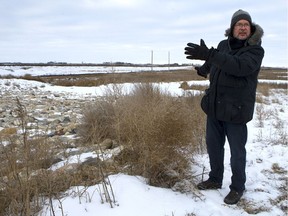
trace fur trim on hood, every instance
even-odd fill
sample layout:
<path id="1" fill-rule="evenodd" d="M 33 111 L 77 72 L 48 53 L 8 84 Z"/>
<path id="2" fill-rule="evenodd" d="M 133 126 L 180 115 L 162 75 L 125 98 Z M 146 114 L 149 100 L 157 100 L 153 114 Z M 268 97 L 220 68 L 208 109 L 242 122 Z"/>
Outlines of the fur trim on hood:
<path id="1" fill-rule="evenodd" d="M 248 42 L 249 45 L 260 45 L 261 43 L 261 38 L 263 37 L 264 33 L 263 29 L 257 24 L 253 23 L 252 24 L 252 29 L 251 27 L 252 34 L 249 38 L 247 42 Z M 232 28 L 228 28 L 225 32 L 225 36 L 227 37 L 231 37 L 232 34 L 231 29 Z"/>

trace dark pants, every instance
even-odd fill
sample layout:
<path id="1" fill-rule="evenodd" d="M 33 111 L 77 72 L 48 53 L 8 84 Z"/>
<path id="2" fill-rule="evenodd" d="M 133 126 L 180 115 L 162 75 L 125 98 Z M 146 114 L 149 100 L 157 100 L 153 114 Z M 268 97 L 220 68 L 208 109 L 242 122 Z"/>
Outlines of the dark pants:
<path id="1" fill-rule="evenodd" d="M 210 162 L 210 166 L 211 170 L 209 174 L 209 179 L 222 184 L 224 168 L 224 150 L 225 138 L 226 136 L 229 143 L 231 155 L 230 162 L 232 174 L 230 189 L 239 192 L 245 191 L 246 172 L 245 174 L 246 160 L 246 152 L 245 145 L 247 141 L 247 128 L 246 124 L 235 124 L 221 121 L 211 118 L 207 117 L 206 138 L 207 148 L 209 156 Z"/>

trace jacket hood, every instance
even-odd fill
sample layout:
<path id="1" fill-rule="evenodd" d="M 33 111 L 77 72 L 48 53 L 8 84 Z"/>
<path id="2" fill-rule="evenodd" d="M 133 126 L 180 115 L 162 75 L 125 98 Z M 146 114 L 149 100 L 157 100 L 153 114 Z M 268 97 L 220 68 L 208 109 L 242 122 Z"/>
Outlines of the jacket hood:
<path id="1" fill-rule="evenodd" d="M 261 38 L 263 37 L 264 33 L 263 29 L 257 24 L 253 23 L 252 24 L 251 29 L 252 33 L 250 37 L 249 37 L 247 41 L 249 45 L 260 45 L 261 43 Z M 232 28 L 228 28 L 225 32 L 224 36 L 225 35 L 227 37 L 231 37 L 232 34 L 231 29 Z"/>

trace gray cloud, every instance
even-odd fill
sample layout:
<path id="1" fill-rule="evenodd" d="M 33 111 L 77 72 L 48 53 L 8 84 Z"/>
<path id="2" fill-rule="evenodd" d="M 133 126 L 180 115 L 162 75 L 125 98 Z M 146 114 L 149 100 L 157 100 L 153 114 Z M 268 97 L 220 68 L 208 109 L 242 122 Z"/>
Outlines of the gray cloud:
<path id="1" fill-rule="evenodd" d="M 198 42 L 202 37 L 209 46 L 217 46 L 218 42 L 224 38 L 224 32 L 229 26 L 232 14 L 239 8 L 249 11 L 254 21 L 258 23 L 264 28 L 265 33 L 263 44 L 266 52 L 263 65 L 280 66 L 287 66 L 287 6 L 284 0 L 278 0 L 263 2 L 244 0 L 240 2 L 225 0 L 216 1 L 212 0 L 194 1 L 182 0 L 66 0 L 10 0 L 1 2 L 0 9 L 1 16 L 0 23 L 0 61 L 44 62 L 49 61 L 87 62 L 122 61 L 128 62 L 143 63 L 149 62 L 151 50 L 154 50 L 155 59 L 160 63 L 167 63 L 167 52 L 171 52 L 171 61 L 179 63 L 188 63 L 182 51 L 187 42 Z"/>

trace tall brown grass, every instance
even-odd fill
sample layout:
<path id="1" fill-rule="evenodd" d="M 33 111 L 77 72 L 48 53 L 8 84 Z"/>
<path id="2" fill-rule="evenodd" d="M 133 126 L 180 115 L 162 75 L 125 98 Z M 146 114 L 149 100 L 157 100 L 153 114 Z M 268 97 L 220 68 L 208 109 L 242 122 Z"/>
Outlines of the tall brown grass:
<path id="1" fill-rule="evenodd" d="M 1 199 L 0 210 L 1 215 L 33 215 L 39 210 L 38 207 L 42 205 L 42 201 L 39 196 L 35 196 L 38 194 L 38 189 L 36 183 L 32 177 L 33 175 L 33 169 L 41 167 L 41 161 L 48 154 L 41 151 L 44 149 L 39 150 L 43 140 L 28 140 L 29 135 L 27 130 L 27 109 L 17 100 L 16 106 L 17 106 L 16 110 L 20 121 L 20 126 L 19 131 L 21 131 L 20 137 L 16 134 L 8 137 L 2 136 L 1 139 L 1 153 L 0 186 L 1 190 L 0 199 Z"/>

